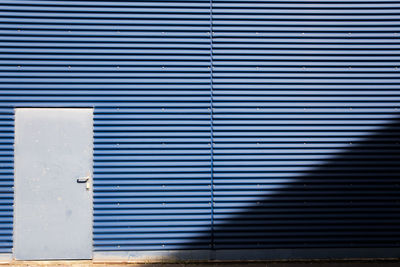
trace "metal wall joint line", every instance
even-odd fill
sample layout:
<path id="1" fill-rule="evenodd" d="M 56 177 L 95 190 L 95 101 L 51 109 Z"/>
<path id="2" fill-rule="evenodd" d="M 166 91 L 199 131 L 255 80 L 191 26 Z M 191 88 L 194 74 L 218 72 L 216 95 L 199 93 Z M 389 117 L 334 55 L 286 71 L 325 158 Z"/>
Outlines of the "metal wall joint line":
<path id="1" fill-rule="evenodd" d="M 213 68 L 214 70 L 213 61 L 213 19 L 212 21 L 213 13 L 213 2 L 214 1 L 210 0 L 210 35 L 209 33 L 210 39 L 210 158 L 211 164 L 210 168 L 211 172 L 210 180 L 211 188 L 210 186 L 211 193 L 210 191 L 211 199 L 211 248 L 214 249 L 214 179 L 213 181 L 214 175 L 214 166 L 213 162 L 214 154 L 214 149 L 213 126 L 213 109 L 214 111 L 213 102 Z"/>

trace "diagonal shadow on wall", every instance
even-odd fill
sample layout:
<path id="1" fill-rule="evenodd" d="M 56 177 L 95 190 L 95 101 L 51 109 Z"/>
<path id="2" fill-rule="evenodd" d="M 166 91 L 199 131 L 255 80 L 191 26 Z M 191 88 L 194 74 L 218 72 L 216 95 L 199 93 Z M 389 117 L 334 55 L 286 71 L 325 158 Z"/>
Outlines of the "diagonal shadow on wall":
<path id="1" fill-rule="evenodd" d="M 306 248 L 333 248 L 400 247 L 400 119 L 396 119 L 378 129 L 369 136 L 353 143 L 344 151 L 300 176 L 294 178 L 287 186 L 274 190 L 270 190 L 256 202 L 250 203 L 248 207 L 238 212 L 227 213 L 223 214 L 223 209 L 215 208 L 215 215 L 214 234 L 208 233 L 193 239 L 187 244 L 187 248 L 208 240 L 213 240 L 215 249 L 242 249 L 249 248 L 253 249 Z M 264 183 L 269 183 L 267 178 Z"/>

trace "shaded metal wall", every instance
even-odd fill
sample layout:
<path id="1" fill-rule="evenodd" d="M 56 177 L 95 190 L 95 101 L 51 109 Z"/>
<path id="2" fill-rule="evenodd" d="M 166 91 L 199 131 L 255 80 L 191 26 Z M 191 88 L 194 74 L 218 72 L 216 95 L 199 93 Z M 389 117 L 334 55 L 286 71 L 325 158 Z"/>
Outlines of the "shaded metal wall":
<path id="1" fill-rule="evenodd" d="M 398 246 L 399 234 L 399 197 L 398 184 L 400 180 L 399 151 L 399 116 L 398 111 L 400 96 L 399 77 L 399 37 L 400 1 L 252 1 L 235 1 L 213 0 L 213 104 L 215 109 L 213 118 L 214 144 L 214 194 L 215 248 L 256 248 L 351 247 Z"/>
<path id="2" fill-rule="evenodd" d="M 144 1 L 0 1 L 0 83 L 0 168 L 1 183 L 0 238 L 1 251 L 6 252 L 12 248 L 13 112 L 14 107 L 95 107 L 94 182 L 94 247 L 96 251 L 133 250 L 233 248 L 330 247 L 394 247 L 399 239 L 397 153 L 398 127 L 391 125 L 390 133 L 377 136 L 373 132 L 385 127 L 397 117 L 399 104 L 399 1 L 344 1 L 328 0 L 312 3 L 297 0 L 285 1 Z M 370 158 L 391 155 L 385 164 L 378 166 L 364 157 L 347 155 L 352 161 L 332 165 L 310 178 L 309 173 L 343 152 L 353 148 L 363 155 L 365 148 L 353 147 L 373 134 Z M 390 225 L 386 232 L 373 228 L 377 216 Z M 360 223 L 364 230 L 354 235 Z M 356 207 L 349 203 L 363 199 Z M 375 178 L 367 178 L 371 168 Z M 374 236 L 364 237 L 373 230 Z"/>

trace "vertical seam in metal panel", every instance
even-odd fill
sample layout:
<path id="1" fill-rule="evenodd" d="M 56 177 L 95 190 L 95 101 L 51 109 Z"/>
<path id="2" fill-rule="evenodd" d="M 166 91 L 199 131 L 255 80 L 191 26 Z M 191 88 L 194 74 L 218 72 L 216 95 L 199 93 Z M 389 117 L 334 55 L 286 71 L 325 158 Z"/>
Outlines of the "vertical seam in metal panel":
<path id="1" fill-rule="evenodd" d="M 13 164 L 12 171 L 13 169 L 12 178 L 12 212 L 11 216 L 12 220 L 11 242 L 10 247 L 10 252 L 13 253 L 14 243 L 14 239 L 15 233 L 14 235 L 15 229 L 14 225 L 15 223 L 15 217 L 14 219 L 15 213 L 15 192 L 16 194 L 15 188 L 16 178 L 15 180 L 16 175 L 15 162 L 15 148 L 16 132 L 17 134 L 16 127 L 16 109 L 14 108 L 10 108 L 10 110 L 12 114 L 12 129 L 13 133 L 12 140 L 13 147 L 12 154 L 12 160 Z"/>
<path id="2" fill-rule="evenodd" d="M 214 146 L 213 133 L 213 27 L 213 23 L 212 19 L 213 13 L 212 7 L 213 3 L 212 0 L 210 0 L 210 35 L 209 33 L 210 39 L 210 171 L 211 169 L 210 176 L 211 184 L 210 188 L 211 202 L 210 208 L 211 206 L 211 249 L 214 249 L 214 184 L 213 153 Z"/>

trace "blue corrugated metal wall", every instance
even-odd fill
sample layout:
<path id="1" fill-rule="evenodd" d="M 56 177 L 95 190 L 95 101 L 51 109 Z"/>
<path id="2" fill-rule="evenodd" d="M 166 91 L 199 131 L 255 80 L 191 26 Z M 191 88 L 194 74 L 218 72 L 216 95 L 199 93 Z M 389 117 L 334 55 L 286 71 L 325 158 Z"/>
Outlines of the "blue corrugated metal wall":
<path id="1" fill-rule="evenodd" d="M 383 216 L 392 217 L 392 230 L 363 241 L 365 246 L 394 246 L 398 239 L 398 207 L 396 166 L 389 165 L 392 176 L 384 176 L 381 185 L 369 184 L 358 167 L 341 165 L 332 167 L 343 172 L 338 176 L 326 174 L 305 180 L 304 175 L 359 141 L 398 115 L 400 89 L 398 72 L 400 1 L 322 0 L 314 3 L 298 0 L 276 1 L 241 0 L 143 1 L 0 1 L 0 193 L 0 252 L 9 252 L 12 246 L 13 112 L 14 107 L 95 107 L 94 194 L 94 250 L 126 250 L 237 248 L 348 246 L 360 237 L 351 233 L 351 228 L 365 220 L 371 226 L 373 222 L 361 216 L 349 219 L 348 212 L 356 214 L 365 207 L 347 208 L 352 198 L 342 192 L 349 186 L 358 190 L 365 188 L 377 196 L 383 192 L 391 197 L 378 204 L 371 200 L 361 205 L 373 205 L 384 210 Z M 396 146 L 397 136 L 387 135 L 382 137 L 386 145 L 374 146 L 375 152 L 382 153 Z M 265 202 L 265 196 L 276 196 L 261 212 L 243 215 L 245 209 Z M 294 209 L 299 200 L 314 207 Z M 302 214 L 301 209 L 313 216 L 314 220 Z M 326 212 L 328 206 L 337 209 Z M 243 235 L 232 235 L 232 231 Z"/>
<path id="2" fill-rule="evenodd" d="M 304 1 L 213 0 L 213 38 L 214 172 L 215 248 L 281 248 L 328 247 L 385 247 L 400 246 L 399 192 L 397 186 L 400 181 L 398 109 L 400 101 L 399 48 L 400 1 L 344 1 L 340 0 Z"/>
<path id="3" fill-rule="evenodd" d="M 207 1 L 107 1 L 1 1 L 0 24 L 1 54 L 0 107 L 4 109 L 4 128 L 11 131 L 13 122 L 11 113 L 14 107 L 94 107 L 94 250 L 139 250 L 174 249 L 189 241 L 192 236 L 209 232 L 211 216 L 210 180 L 211 172 L 210 149 L 210 9 Z M 4 188 L 11 192 L 12 164 L 10 160 L 12 152 L 12 132 L 5 132 L 4 151 L 7 155 L 4 172 Z M 206 236 L 202 241 L 196 242 L 191 248 L 209 248 L 210 240 Z M 11 231 L 8 231 L 1 243 L 7 252 L 10 248 Z M 11 205 L 8 201 L 8 209 L 5 226 L 11 227 Z"/>
<path id="4" fill-rule="evenodd" d="M 9 108 L 0 108 L 0 252 L 10 252 L 12 247 L 12 232 L 13 190 L 13 151 L 14 135 L 13 110 Z"/>

